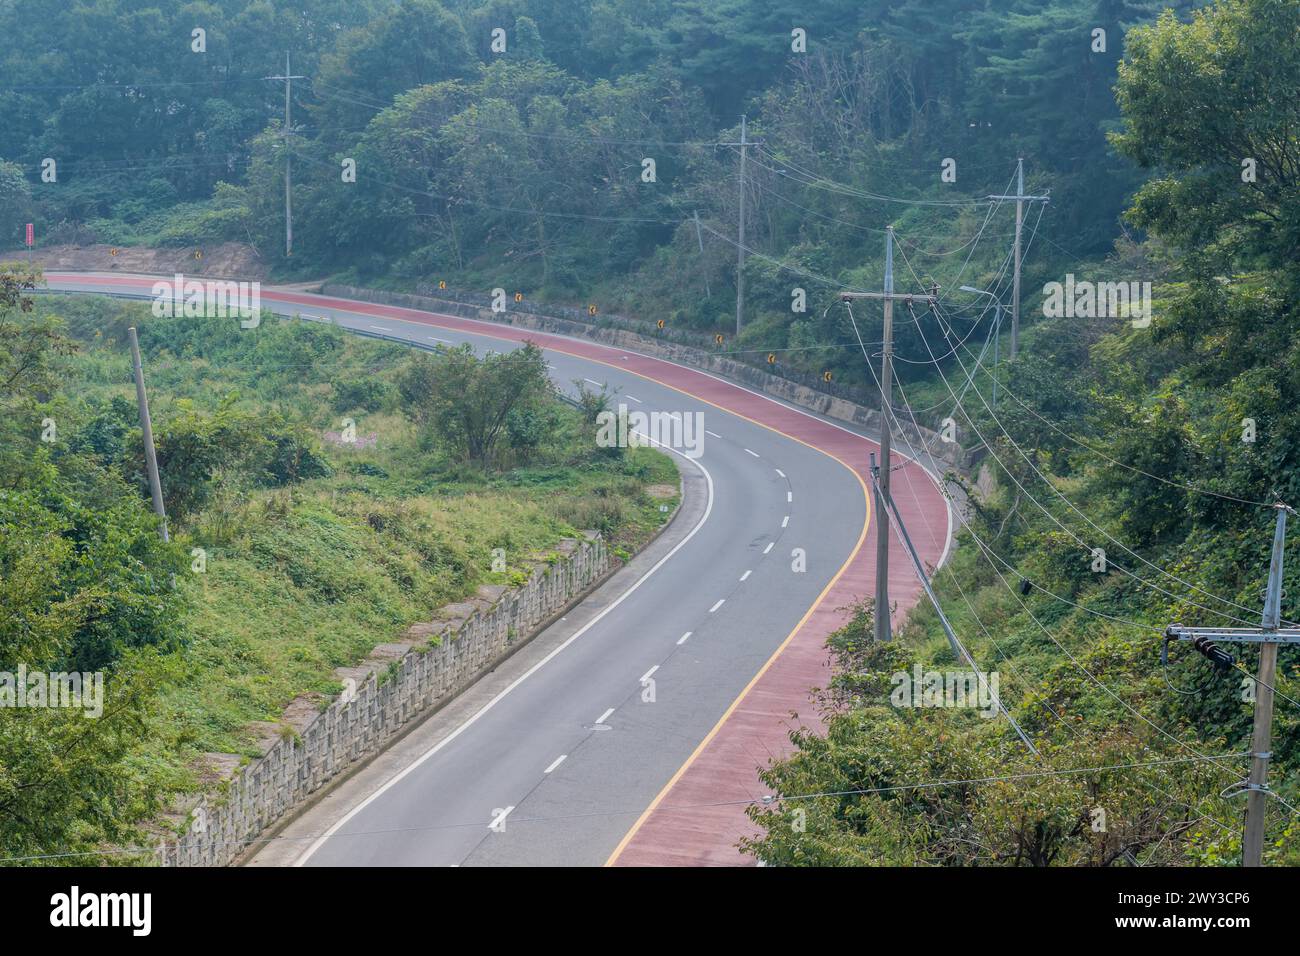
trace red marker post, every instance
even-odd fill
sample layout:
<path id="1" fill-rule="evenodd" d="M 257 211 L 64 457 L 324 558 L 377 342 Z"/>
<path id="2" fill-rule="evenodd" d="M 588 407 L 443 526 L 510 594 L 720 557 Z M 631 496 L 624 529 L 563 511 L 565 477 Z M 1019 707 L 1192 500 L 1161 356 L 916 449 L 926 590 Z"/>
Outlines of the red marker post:
<path id="1" fill-rule="evenodd" d="M 32 249 L 34 242 L 34 223 L 26 223 L 26 244 L 29 254 L 29 268 L 30 270 L 32 259 Z"/>

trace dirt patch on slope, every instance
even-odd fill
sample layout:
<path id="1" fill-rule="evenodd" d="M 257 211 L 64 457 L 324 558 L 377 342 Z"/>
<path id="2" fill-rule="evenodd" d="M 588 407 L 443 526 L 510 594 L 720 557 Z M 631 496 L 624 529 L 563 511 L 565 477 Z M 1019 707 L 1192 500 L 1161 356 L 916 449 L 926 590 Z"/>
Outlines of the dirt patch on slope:
<path id="1" fill-rule="evenodd" d="M 136 247 L 115 247 L 103 244 L 85 246 L 57 245 L 33 250 L 33 261 L 48 271 L 56 270 L 137 273 L 166 275 L 180 273 L 187 275 L 260 280 L 265 279 L 268 269 L 253 247 L 242 243 L 228 242 L 203 246 L 158 248 Z M 0 259 L 22 261 L 26 259 L 25 249 L 0 253 Z"/>

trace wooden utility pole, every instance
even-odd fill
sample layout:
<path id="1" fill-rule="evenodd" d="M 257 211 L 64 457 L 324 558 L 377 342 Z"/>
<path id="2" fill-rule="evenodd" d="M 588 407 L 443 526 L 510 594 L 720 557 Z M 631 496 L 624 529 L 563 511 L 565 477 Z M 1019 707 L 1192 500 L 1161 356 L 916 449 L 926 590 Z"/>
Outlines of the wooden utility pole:
<path id="1" fill-rule="evenodd" d="M 1280 612 L 1287 506 L 1278 503 L 1268 582 L 1260 629 L 1236 628 L 1187 628 L 1175 623 L 1166 630 L 1166 640 L 1189 640 L 1197 650 L 1219 663 L 1231 663 L 1231 658 L 1215 646 L 1216 641 L 1257 643 L 1261 646 L 1255 685 L 1255 704 L 1251 751 L 1251 769 L 1246 786 L 1247 812 L 1243 841 L 1242 866 L 1257 867 L 1262 864 L 1267 800 L 1271 794 L 1267 782 L 1270 754 L 1277 655 L 1279 644 L 1300 644 L 1300 628 L 1280 628 Z"/>
<path id="2" fill-rule="evenodd" d="M 1010 347 L 1010 359 L 1015 360 L 1018 350 L 1020 316 L 1021 260 L 1022 251 L 1021 244 L 1024 202 L 1045 202 L 1050 201 L 1048 196 L 1029 196 L 1024 194 L 1024 181 L 1023 158 L 1017 158 L 1017 191 L 1015 195 L 987 196 L 991 200 L 1016 200 L 1016 208 L 1012 309 L 1012 321 Z"/>
<path id="3" fill-rule="evenodd" d="M 889 499 L 891 465 L 892 365 L 893 339 L 892 321 L 894 300 L 923 301 L 931 306 L 936 300 L 936 295 L 895 294 L 894 289 L 893 264 L 893 229 L 890 225 L 886 230 L 886 245 L 884 287 L 881 293 L 842 292 L 839 299 L 846 302 L 858 299 L 882 299 L 884 308 L 883 339 L 880 378 L 881 393 L 880 470 L 875 518 L 877 540 L 875 618 L 875 636 L 877 641 L 888 641 L 891 637 L 888 579 L 890 517 L 886 503 Z"/>
<path id="4" fill-rule="evenodd" d="M 129 327 L 128 332 L 146 462 L 147 471 L 154 511 L 160 519 L 160 534 L 164 542 L 169 541 L 169 536 L 151 423 L 143 375 L 141 359 L 136 327 Z"/>

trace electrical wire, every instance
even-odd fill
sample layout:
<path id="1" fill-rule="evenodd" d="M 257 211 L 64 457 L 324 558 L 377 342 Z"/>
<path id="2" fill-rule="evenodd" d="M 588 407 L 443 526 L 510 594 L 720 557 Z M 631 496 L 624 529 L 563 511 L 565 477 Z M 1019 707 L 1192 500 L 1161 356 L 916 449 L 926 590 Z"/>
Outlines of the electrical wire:
<path id="1" fill-rule="evenodd" d="M 977 389 L 975 393 L 984 406 L 992 421 L 1038 478 L 1059 498 L 1091 527 L 1108 541 L 1118 546 L 1121 550 L 1174 581 L 1212 599 L 1245 611 L 1253 610 L 1229 599 L 1223 598 L 1185 580 L 1140 556 L 1098 525 L 1065 495 L 1047 478 L 1004 427 L 991 407 Z M 964 413 L 971 428 L 985 445 L 993 457 L 1022 492 L 1055 524 L 1085 550 L 1093 552 L 1087 543 L 1058 519 L 1031 494 L 1001 459 L 975 423 L 972 416 L 958 405 L 959 409 Z M 1108 560 L 1107 564 L 1141 584 L 1198 609 L 1249 626 L 1252 622 L 1231 614 L 1201 605 L 1173 593 Z M 935 366 L 950 394 L 957 397 L 936 359 Z M 942 321 L 942 313 L 936 305 L 934 312 L 941 320 L 940 324 L 946 339 L 951 343 L 952 337 Z M 903 252 L 902 257 L 917 282 L 921 282 Z M 957 360 L 963 371 L 969 374 L 959 354 Z M 922 333 L 922 341 L 933 358 L 933 353 Z"/>
<path id="2" fill-rule="evenodd" d="M 679 225 L 686 220 L 669 220 L 658 218 L 615 217 L 550 211 L 543 209 L 528 209 L 497 205 L 461 197 L 450 197 L 386 181 L 368 174 L 368 179 L 386 187 L 410 194 L 438 200 L 453 205 L 463 205 L 531 216 L 546 216 L 563 219 L 620 223 Z M 295 150 L 293 157 L 312 165 L 335 170 L 334 164 L 311 157 Z"/>
<path id="3" fill-rule="evenodd" d="M 802 185 L 863 199 L 880 202 L 889 202 L 912 206 L 967 207 L 988 205 L 991 201 L 986 199 L 974 200 L 944 201 L 897 197 L 874 193 L 827 179 L 818 174 L 803 170 L 788 161 L 780 159 L 764 146 L 760 144 L 754 147 L 760 153 L 786 169 L 775 168 L 755 159 L 756 164 L 772 173 L 783 176 Z"/>
<path id="4" fill-rule="evenodd" d="M 1193 753 L 1198 753 L 1195 749 L 1171 734 L 1144 716 L 1121 698 L 1103 683 L 1097 679 L 1064 647 L 1038 619 L 1023 601 L 1015 593 L 1003 576 L 995 569 L 995 573 L 997 573 L 999 578 L 1007 589 L 1020 604 L 1025 611 L 1040 629 L 1071 661 L 1077 668 L 1091 679 L 1109 695 L 1134 715 L 1165 736 L 1172 740 L 1180 746 L 1188 750 Z M 929 454 L 936 468 L 938 467 L 937 462 L 934 461 L 933 453 L 929 451 L 928 443 L 924 437 L 924 433 L 920 432 L 913 415 L 913 425 L 918 428 L 918 433 L 922 440 L 923 445 Z M 970 527 L 969 523 L 964 520 L 964 515 L 962 515 L 963 522 L 966 526 L 973 539 L 977 541 L 983 552 L 988 553 L 988 549 L 983 545 Z M 950 394 L 952 393 L 951 387 L 947 382 L 946 378 L 943 374 L 940 366 L 936 365 L 939 370 L 940 374 L 944 379 L 946 387 L 948 387 Z M 1038 502 L 1020 485 L 1022 492 L 1038 505 Z M 914 279 L 919 283 L 921 280 L 909 266 L 909 271 L 912 271 Z M 901 382 L 899 386 L 900 392 L 904 394 L 904 400 L 906 401 L 905 393 L 903 393 Z M 1052 517 L 1040 504 L 1039 507 L 1050 517 Z M 1288 804 L 1286 805 L 1294 812 L 1300 813 Z M 989 451 L 996 459 L 996 455 L 990 447 Z M 1006 473 L 1015 481 L 1015 477 L 1009 472 Z M 970 418 L 968 413 L 966 416 L 969 422 Z M 972 428 L 975 427 L 972 421 Z M 957 514 L 961 515 L 960 510 Z M 982 434 L 980 439 L 983 440 Z M 978 428 L 976 430 L 978 435 Z M 905 255 L 904 259 L 906 263 Z M 1018 480 L 1017 485 L 1019 486 Z"/>
<path id="5" fill-rule="evenodd" d="M 946 779 L 888 786 L 804 793 L 765 800 L 761 798 L 667 805 L 661 805 L 656 812 L 686 812 L 721 807 L 767 805 L 774 802 L 801 801 L 839 797 L 866 796 L 912 792 L 959 786 L 974 786 L 1041 778 L 1100 774 L 1153 767 L 1205 762 L 1215 765 L 1217 761 L 1238 760 L 1249 753 L 1229 753 L 1075 768 L 1051 769 L 970 778 Z M 99 850 L 0 857 L 0 864 L 123 854 L 155 854 L 158 847 L 131 846 L 103 848 Z M 560 822 L 584 818 L 640 815 L 644 808 L 599 810 L 525 818 L 511 816 L 510 825 Z M 480 820 L 472 822 L 438 824 L 410 827 L 393 827 L 351 832 L 338 835 L 344 837 L 369 837 L 397 833 L 428 832 L 489 827 Z M 247 840 L 223 841 L 200 841 L 203 846 L 233 845 L 247 847 L 261 844 L 315 841 L 320 835 L 297 837 L 278 835 Z M 178 849 L 186 845 L 177 841 Z"/>
<path id="6" fill-rule="evenodd" d="M 957 508 L 954 502 L 949 501 L 949 506 L 958 516 L 960 521 L 966 528 L 967 532 L 977 543 L 980 547 L 981 553 L 990 564 L 1001 582 L 1008 591 L 1020 604 L 1023 610 L 1025 610 L 1038 626 L 1061 651 L 1069 657 L 1076 667 L 1123 706 L 1127 707 L 1131 712 L 1180 745 L 1196 753 L 1195 750 L 1181 741 L 1169 734 L 1157 725 L 1145 718 L 1120 698 L 1073 657 L 1045 627 L 1029 609 L 1027 604 L 1022 601 L 1002 575 L 992 563 L 990 556 L 995 556 L 991 550 L 985 546 L 973 529 L 961 509 Z M 914 414 L 911 410 L 910 404 L 900 382 L 899 387 L 900 394 L 903 396 L 904 403 L 908 410 L 909 416 L 918 435 L 921 439 L 922 445 L 925 451 L 930 457 L 932 466 L 938 474 L 941 470 L 930 448 L 928 443 L 919 427 Z M 1226 831 L 1231 832 L 1230 829 L 1215 818 L 1202 815 L 1201 819 L 1208 819 Z M 1061 719 L 1050 705 L 1043 701 L 1048 712 Z M 900 434 L 905 434 L 895 416 L 895 426 L 898 426 L 898 430 Z M 1196 813 L 1200 812 L 1186 804 L 1181 804 Z M 883 387 L 877 377 L 877 384 L 883 395 Z M 978 621 L 979 619 L 978 614 L 975 613 L 972 605 L 971 610 Z M 947 492 L 941 489 L 941 493 L 947 498 L 948 496 Z M 887 416 L 883 426 L 889 427 Z M 1172 799 L 1169 794 L 1159 791 L 1166 797 Z M 953 573 L 949 575 L 956 581 L 956 575 Z M 871 364 L 868 359 L 868 367 L 871 368 Z M 968 607 L 971 604 L 967 598 Z M 856 332 L 856 323 L 853 324 Z M 958 583 L 959 590 L 961 590 L 959 581 Z M 981 627 L 983 627 L 982 621 L 980 621 Z M 865 347 L 863 350 L 865 358 Z M 874 377 L 874 367 L 872 371 Z M 1065 722 L 1067 727 L 1069 722 Z M 995 641 L 995 647 L 998 647 Z M 1005 655 L 1002 656 L 1007 659 Z"/>

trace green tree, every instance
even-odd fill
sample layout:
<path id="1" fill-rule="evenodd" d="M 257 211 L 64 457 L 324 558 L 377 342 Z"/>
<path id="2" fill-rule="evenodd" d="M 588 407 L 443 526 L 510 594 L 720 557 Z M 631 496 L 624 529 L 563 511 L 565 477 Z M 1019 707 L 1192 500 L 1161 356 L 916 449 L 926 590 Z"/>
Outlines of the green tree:
<path id="1" fill-rule="evenodd" d="M 525 416 L 554 395 L 544 355 L 536 345 L 527 342 L 522 348 L 477 359 L 470 346 L 415 357 L 406 371 L 400 385 L 402 396 L 416 421 L 431 439 L 445 446 L 452 454 L 489 467 L 498 461 L 502 439 L 511 433 L 527 436 L 526 445 L 533 448 L 544 440 L 541 436 L 527 434 L 530 426 Z"/>

